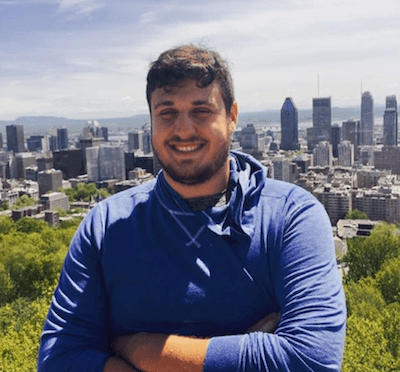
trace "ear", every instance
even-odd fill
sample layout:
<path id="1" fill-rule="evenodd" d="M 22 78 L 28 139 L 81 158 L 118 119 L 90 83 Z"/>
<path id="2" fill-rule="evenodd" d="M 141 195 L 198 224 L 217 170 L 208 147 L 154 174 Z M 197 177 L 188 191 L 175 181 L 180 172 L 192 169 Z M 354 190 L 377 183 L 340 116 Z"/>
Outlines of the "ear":
<path id="1" fill-rule="evenodd" d="M 231 134 L 235 131 L 237 122 L 238 120 L 238 107 L 237 102 L 234 102 L 232 105 L 231 110 L 229 114 L 229 129 Z"/>

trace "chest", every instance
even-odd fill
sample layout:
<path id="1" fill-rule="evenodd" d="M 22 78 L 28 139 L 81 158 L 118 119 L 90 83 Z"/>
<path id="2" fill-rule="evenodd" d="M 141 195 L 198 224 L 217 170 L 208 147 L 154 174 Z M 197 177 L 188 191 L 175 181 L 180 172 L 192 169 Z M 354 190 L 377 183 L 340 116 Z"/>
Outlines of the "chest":
<path id="1" fill-rule="evenodd" d="M 194 224 L 187 224 L 186 230 L 174 228 L 179 225 L 175 221 L 174 225 L 159 226 L 155 229 L 150 226 L 121 226 L 108 232 L 103 246 L 103 269 L 110 307 L 111 328 L 114 335 L 141 331 L 206 336 L 244 332 L 251 325 L 276 308 L 271 280 L 271 261 L 268 252 L 267 242 L 259 231 L 253 239 L 235 239 L 219 236 L 208 229 Z"/>

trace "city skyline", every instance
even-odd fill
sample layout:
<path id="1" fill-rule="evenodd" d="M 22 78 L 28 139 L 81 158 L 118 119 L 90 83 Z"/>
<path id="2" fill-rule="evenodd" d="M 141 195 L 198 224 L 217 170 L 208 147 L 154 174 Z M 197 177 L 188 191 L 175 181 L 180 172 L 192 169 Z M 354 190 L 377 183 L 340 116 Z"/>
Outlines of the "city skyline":
<path id="1" fill-rule="evenodd" d="M 344 107 L 360 105 L 362 90 L 371 92 L 377 105 L 383 104 L 387 95 L 400 95 L 400 78 L 396 64 L 400 56 L 400 8 L 396 0 L 384 0 L 378 3 L 371 0 L 316 0 L 308 3 L 296 0 L 267 2 L 260 0 L 252 0 L 245 2 L 221 0 L 206 0 L 199 5 L 178 1 L 78 0 L 0 0 L 0 31 L 2 38 L 0 49 L 0 120 L 13 120 L 20 116 L 61 116 L 73 119 L 95 119 L 105 117 L 127 117 L 147 112 L 144 90 L 148 64 L 167 48 L 187 42 L 201 43 L 215 48 L 230 61 L 240 110 L 246 112 L 279 109 L 286 97 L 292 97 L 299 110 L 311 108 L 313 97 L 332 97 L 332 106 Z"/>

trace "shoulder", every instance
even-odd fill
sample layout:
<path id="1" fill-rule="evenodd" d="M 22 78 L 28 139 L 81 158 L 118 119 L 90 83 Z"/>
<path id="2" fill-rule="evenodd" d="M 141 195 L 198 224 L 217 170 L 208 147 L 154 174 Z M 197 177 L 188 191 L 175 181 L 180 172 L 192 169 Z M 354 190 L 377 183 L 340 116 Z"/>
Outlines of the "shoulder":
<path id="1" fill-rule="evenodd" d="M 267 178 L 264 185 L 263 189 L 261 193 L 264 197 L 277 198 L 282 198 L 287 201 L 300 203 L 305 202 L 319 203 L 317 199 L 309 192 L 301 187 L 294 184 L 278 180 Z"/>
<path id="2" fill-rule="evenodd" d="M 317 216 L 323 220 L 327 220 L 327 215 L 325 209 L 315 196 L 306 190 L 296 185 L 286 182 L 267 178 L 261 193 L 261 201 L 265 210 L 266 209 L 274 213 L 277 219 L 281 219 L 287 222 L 299 217 L 303 220 L 308 216 Z"/>
<path id="3" fill-rule="evenodd" d="M 131 217 L 137 207 L 145 207 L 151 198 L 154 188 L 156 184 L 156 180 L 152 180 L 142 185 L 131 188 L 110 196 L 96 205 L 90 212 L 87 217 L 87 220 L 101 220 L 103 225 L 109 225 L 114 223 L 119 220 L 125 220 Z"/>

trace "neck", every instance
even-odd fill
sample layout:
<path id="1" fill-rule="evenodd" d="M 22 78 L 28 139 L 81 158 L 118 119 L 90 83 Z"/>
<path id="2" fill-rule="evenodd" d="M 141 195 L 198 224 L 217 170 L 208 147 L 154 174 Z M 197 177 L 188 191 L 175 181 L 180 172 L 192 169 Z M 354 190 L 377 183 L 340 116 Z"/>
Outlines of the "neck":
<path id="1" fill-rule="evenodd" d="M 173 180 L 165 171 L 164 176 L 168 184 L 184 199 L 189 199 L 202 197 L 214 195 L 221 193 L 227 188 L 229 180 L 229 162 L 228 160 L 226 166 L 216 175 L 210 179 L 200 184 L 196 185 L 188 185 L 182 184 Z"/>

